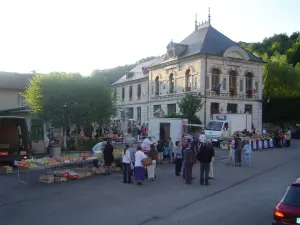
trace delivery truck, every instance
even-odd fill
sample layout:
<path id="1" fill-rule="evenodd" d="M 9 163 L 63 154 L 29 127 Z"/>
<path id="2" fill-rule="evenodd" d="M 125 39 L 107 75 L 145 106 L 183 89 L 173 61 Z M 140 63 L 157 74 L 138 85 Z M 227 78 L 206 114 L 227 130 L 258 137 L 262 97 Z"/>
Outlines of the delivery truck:
<path id="1" fill-rule="evenodd" d="M 236 131 L 245 131 L 243 130 L 251 131 L 252 125 L 252 116 L 249 114 L 214 114 L 213 116 L 213 120 L 209 121 L 209 122 L 205 127 L 205 132 L 206 138 L 211 140 L 212 142 L 216 143 L 220 143 L 221 139 L 224 137 L 229 137 L 233 135 Z"/>

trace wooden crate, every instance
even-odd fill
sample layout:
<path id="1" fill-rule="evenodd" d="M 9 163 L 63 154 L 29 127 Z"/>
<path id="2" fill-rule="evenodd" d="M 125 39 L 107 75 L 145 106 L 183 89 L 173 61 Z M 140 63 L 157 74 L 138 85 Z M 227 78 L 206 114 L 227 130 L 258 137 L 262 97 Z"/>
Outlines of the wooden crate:
<path id="1" fill-rule="evenodd" d="M 5 175 L 8 174 L 13 173 L 13 171 L 12 167 L 8 166 L 2 166 L 4 167 L 0 167 L 0 173 L 1 175 Z"/>
<path id="2" fill-rule="evenodd" d="M 39 177 L 39 181 L 43 183 L 54 183 L 55 179 L 56 178 L 52 175 L 48 175 L 44 174 L 46 175 L 42 175 Z"/>

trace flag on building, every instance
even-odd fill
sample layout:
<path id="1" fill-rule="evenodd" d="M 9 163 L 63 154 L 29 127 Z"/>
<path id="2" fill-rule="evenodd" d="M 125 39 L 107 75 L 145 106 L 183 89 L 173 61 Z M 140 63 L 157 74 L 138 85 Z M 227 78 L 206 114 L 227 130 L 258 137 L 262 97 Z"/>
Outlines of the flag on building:
<path id="1" fill-rule="evenodd" d="M 222 85 L 222 83 L 218 84 L 220 85 L 215 86 L 215 89 L 220 89 Z"/>

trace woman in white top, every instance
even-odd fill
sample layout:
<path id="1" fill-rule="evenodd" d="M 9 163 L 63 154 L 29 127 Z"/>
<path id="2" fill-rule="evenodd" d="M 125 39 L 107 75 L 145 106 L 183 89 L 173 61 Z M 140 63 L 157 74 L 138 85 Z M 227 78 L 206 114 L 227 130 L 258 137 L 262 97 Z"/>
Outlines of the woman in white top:
<path id="1" fill-rule="evenodd" d="M 145 172 L 145 168 L 142 162 L 143 159 L 147 158 L 147 157 L 142 151 L 141 145 L 137 147 L 137 152 L 135 154 L 135 169 L 134 173 L 136 182 L 137 180 L 137 185 L 142 185 L 143 180 L 144 182 Z"/>
<path id="2" fill-rule="evenodd" d="M 123 154 L 122 160 L 123 172 L 123 182 L 126 183 L 132 183 L 131 176 L 132 178 L 131 162 L 130 151 L 128 149 L 130 146 L 127 144 L 125 147 Z"/>

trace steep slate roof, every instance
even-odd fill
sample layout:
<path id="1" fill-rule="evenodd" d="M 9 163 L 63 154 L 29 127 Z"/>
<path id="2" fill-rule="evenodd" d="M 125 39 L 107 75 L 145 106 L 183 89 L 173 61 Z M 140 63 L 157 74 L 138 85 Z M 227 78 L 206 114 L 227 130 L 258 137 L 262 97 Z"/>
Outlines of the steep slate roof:
<path id="1" fill-rule="evenodd" d="M 179 44 L 184 44 L 188 46 L 187 50 L 179 57 L 183 57 L 200 53 L 204 54 L 220 56 L 223 57 L 223 55 L 228 48 L 236 46 L 241 47 L 239 44 L 233 41 L 227 37 L 211 26 L 207 26 L 200 29 L 196 30 L 183 40 Z M 265 62 L 255 56 L 251 53 L 244 49 L 248 56 L 250 61 L 254 61 L 263 63 Z M 155 63 L 152 65 L 157 65 L 165 61 L 163 56 Z"/>
<path id="2" fill-rule="evenodd" d="M 128 78 L 127 79 L 126 74 L 124 75 L 118 80 L 114 83 L 111 85 L 115 85 L 130 81 L 132 81 L 140 79 L 147 77 L 148 77 L 148 74 L 143 74 L 142 68 L 144 67 L 148 67 L 158 60 L 158 58 L 156 58 L 149 61 L 145 62 L 139 64 L 130 71 L 131 72 L 133 72 L 133 76 Z"/>
<path id="3" fill-rule="evenodd" d="M 24 74 L 9 72 L 0 72 L 0 88 L 7 89 L 21 90 L 25 90 L 28 86 L 29 82 L 29 78 L 33 77 L 32 76 L 31 74 Z"/>

